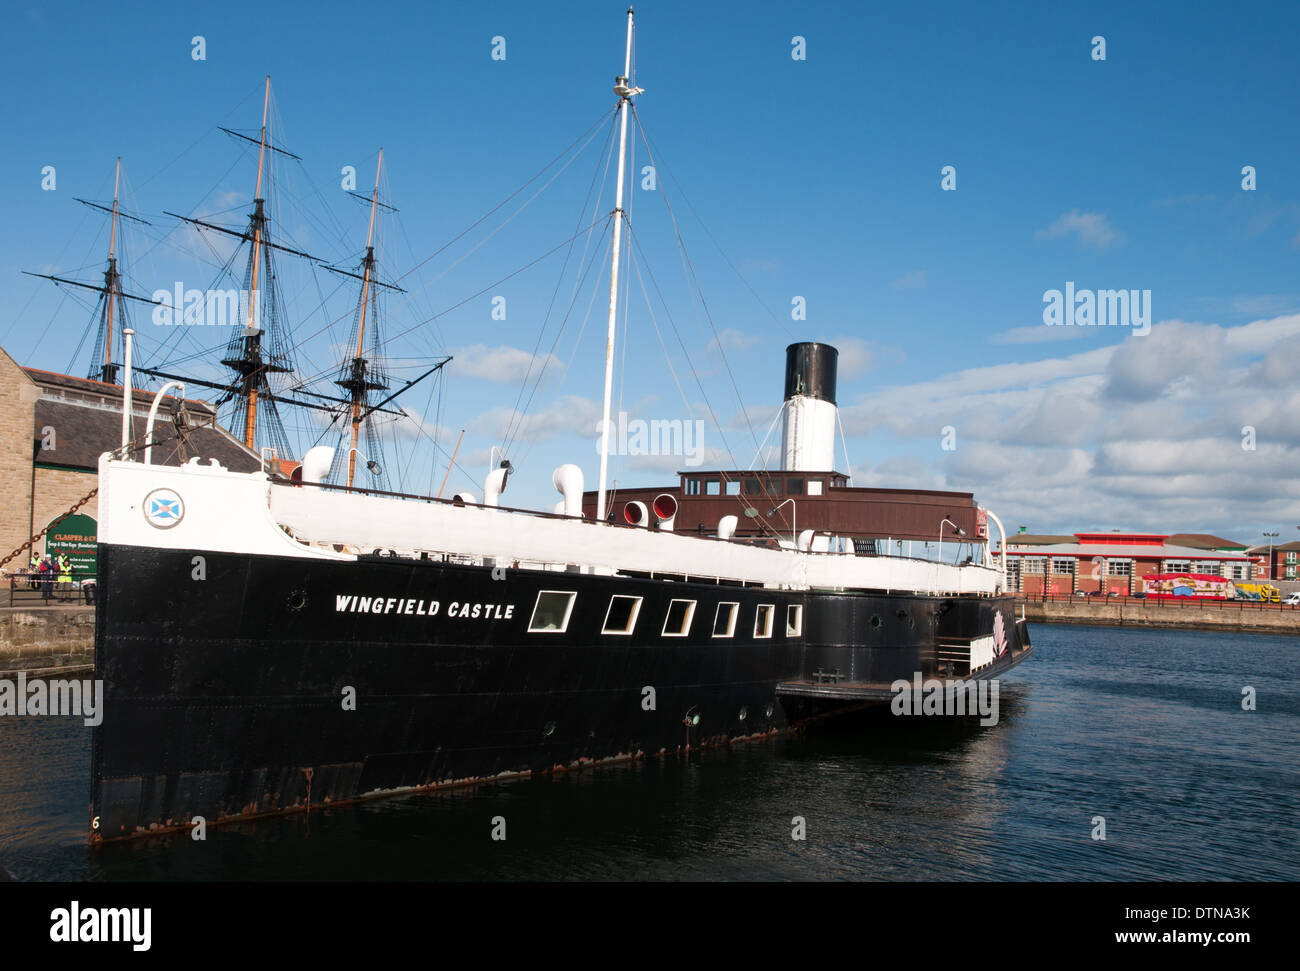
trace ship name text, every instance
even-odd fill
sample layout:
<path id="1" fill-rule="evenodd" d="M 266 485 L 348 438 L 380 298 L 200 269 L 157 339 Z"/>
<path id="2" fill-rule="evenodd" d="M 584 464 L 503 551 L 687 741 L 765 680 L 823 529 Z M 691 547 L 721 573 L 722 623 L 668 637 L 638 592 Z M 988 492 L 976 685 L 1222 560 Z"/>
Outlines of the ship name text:
<path id="1" fill-rule="evenodd" d="M 377 597 L 337 594 L 336 599 L 336 613 L 394 614 L 435 617 L 443 611 L 441 601 L 410 598 Z M 451 618 L 486 620 L 512 620 L 515 604 L 509 603 L 452 601 L 447 605 L 445 616 Z"/>

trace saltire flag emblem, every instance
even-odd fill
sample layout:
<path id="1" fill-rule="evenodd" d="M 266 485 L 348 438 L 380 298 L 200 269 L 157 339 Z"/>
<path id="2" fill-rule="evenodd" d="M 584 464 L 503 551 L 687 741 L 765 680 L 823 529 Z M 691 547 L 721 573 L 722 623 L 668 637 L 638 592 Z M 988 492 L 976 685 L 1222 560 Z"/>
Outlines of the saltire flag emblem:
<path id="1" fill-rule="evenodd" d="M 144 516 L 151 525 L 161 529 L 171 528 L 180 523 L 184 515 L 184 502 L 177 493 L 169 489 L 156 489 L 146 497 L 144 503 Z"/>

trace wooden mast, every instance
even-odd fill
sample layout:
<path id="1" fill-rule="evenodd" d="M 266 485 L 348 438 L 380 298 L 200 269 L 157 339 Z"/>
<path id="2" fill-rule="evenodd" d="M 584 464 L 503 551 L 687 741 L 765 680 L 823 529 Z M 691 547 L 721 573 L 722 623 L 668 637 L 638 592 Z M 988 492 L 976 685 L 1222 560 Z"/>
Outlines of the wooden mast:
<path id="1" fill-rule="evenodd" d="M 366 257 L 364 263 L 359 325 L 354 358 L 354 364 L 359 369 L 364 366 L 362 356 L 369 289 L 374 262 L 373 255 L 373 236 L 383 152 L 382 147 L 379 152 L 374 188 L 372 194 L 367 243 Z M 354 480 L 362 400 L 364 389 L 364 384 L 359 388 L 354 388 L 352 397 L 350 447 L 348 458 L 348 473 L 347 486 L 350 491 Z"/>
<path id="2" fill-rule="evenodd" d="M 253 230 L 252 279 L 249 298 L 248 332 L 252 336 L 257 315 L 258 301 L 258 279 L 262 221 L 255 218 Z M 245 418 L 244 441 L 248 449 L 255 449 L 255 435 L 257 404 L 257 388 L 259 375 L 250 372 L 245 378 L 246 413 Z M 270 80 L 269 74 L 266 79 L 259 151 L 259 162 L 255 200 L 255 205 L 259 214 L 263 205 L 261 190 L 266 142 L 267 118 L 269 102 Z"/>
<path id="3" fill-rule="evenodd" d="M 112 374 L 111 354 L 113 325 L 113 308 L 117 286 L 117 275 L 115 257 L 115 240 L 119 206 L 119 193 L 121 160 L 119 155 L 116 162 L 114 196 L 111 222 L 110 239 L 109 267 L 106 277 L 107 290 L 106 297 L 106 319 L 107 323 L 103 377 L 106 382 Z"/>

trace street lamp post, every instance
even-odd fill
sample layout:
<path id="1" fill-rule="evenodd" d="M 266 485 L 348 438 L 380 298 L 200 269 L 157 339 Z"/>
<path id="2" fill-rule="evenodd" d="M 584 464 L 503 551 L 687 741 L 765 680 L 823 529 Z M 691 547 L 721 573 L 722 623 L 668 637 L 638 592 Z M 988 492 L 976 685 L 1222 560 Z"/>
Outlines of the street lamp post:
<path id="1" fill-rule="evenodd" d="M 939 561 L 942 562 L 942 551 L 943 531 L 944 525 L 951 526 L 958 536 L 966 536 L 965 532 L 948 518 L 944 518 L 941 522 L 939 533 L 938 554 Z"/>
<path id="2" fill-rule="evenodd" d="M 1275 531 L 1273 532 L 1264 531 L 1262 535 L 1269 539 L 1269 549 L 1268 558 L 1266 562 L 1266 568 L 1267 574 L 1265 578 L 1269 580 L 1273 579 L 1272 575 L 1273 571 L 1272 551 L 1273 545 L 1273 539 L 1279 536 L 1279 533 Z"/>
<path id="3" fill-rule="evenodd" d="M 792 505 L 792 537 L 793 545 L 797 547 L 797 539 L 798 535 L 797 528 L 797 506 L 794 498 L 790 498 L 769 509 L 767 516 L 770 517 L 786 504 Z"/>

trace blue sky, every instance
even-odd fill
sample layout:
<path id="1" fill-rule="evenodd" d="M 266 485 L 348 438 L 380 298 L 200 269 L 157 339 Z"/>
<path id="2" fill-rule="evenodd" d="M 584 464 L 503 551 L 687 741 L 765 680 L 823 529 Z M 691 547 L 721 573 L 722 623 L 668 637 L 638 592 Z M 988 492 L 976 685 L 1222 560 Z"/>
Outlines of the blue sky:
<path id="1" fill-rule="evenodd" d="M 629 209 L 647 290 L 658 280 L 682 340 L 679 346 L 656 299 L 652 322 L 634 269 L 626 340 L 620 335 L 616 399 L 633 419 L 703 418 L 709 464 L 747 464 L 779 405 L 784 346 L 794 339 L 826 340 L 842 348 L 840 399 L 854 484 L 969 489 L 1007 521 L 1039 532 L 1114 528 L 1220 532 L 1244 541 L 1300 523 L 1300 271 L 1300 72 L 1293 61 L 1300 7 L 1215 4 L 946 4 L 900 8 L 756 2 L 743 6 L 648 2 L 637 7 L 638 114 L 656 149 L 658 189 L 633 189 Z M 256 156 L 215 126 L 256 133 L 264 74 L 273 76 L 274 136 L 305 161 L 275 166 L 273 232 L 317 257 L 353 266 L 364 244 L 366 210 L 340 190 L 341 167 L 356 166 L 359 191 L 369 192 L 378 148 L 385 148 L 385 194 L 401 212 L 381 221 L 380 265 L 412 292 L 387 301 L 382 324 L 401 375 L 436 353 L 454 354 L 439 412 L 423 388 L 404 400 L 448 451 L 467 428 L 451 487 L 479 492 L 490 446 L 500 442 L 553 293 L 561 294 L 540 346 L 549 349 L 573 286 L 582 240 L 562 278 L 563 251 L 493 288 L 493 284 L 573 234 L 589 187 L 604 165 L 607 125 L 533 203 L 501 225 L 540 183 L 416 270 L 613 108 L 612 77 L 621 70 L 625 7 L 612 3 L 216 5 L 11 7 L 5 65 L 14 93 L 0 108 L 10 148 L 0 156 L 0 191 L 9 230 L 0 241 L 0 345 L 23 364 L 82 373 L 88 365 L 87 307 L 21 269 L 95 279 L 107 253 L 107 222 L 72 199 L 111 200 L 114 158 L 123 156 L 125 206 L 155 225 L 125 233 L 128 280 L 136 291 L 211 286 L 230 246 L 161 215 L 166 209 L 243 227 L 252 196 Z M 576 460 L 594 488 L 607 290 L 597 258 L 531 405 L 508 501 L 550 507 L 552 467 Z M 303 371 L 327 372 L 347 332 L 353 295 L 330 274 L 287 259 L 280 267 Z M 1044 326 L 1043 294 L 1070 281 L 1079 288 L 1151 290 L 1151 330 Z M 385 461 L 397 487 L 436 492 L 447 457 L 409 427 Z M 139 312 L 140 354 L 157 365 L 206 351 L 190 368 L 215 360 L 226 333 L 162 334 Z M 669 482 L 682 457 L 633 456 L 614 459 L 611 476 L 626 485 Z M 713 323 L 693 299 L 663 202 L 675 211 Z M 306 446 L 321 432 L 310 417 L 294 418 L 293 433 Z M 56 190 L 41 190 L 42 167 L 55 166 Z M 792 60 L 792 37 L 806 38 L 806 60 Z M 492 296 L 506 298 L 506 320 L 492 319 Z M 790 319 L 794 297 L 806 299 L 807 320 Z M 956 168 L 956 191 L 939 187 L 947 165 Z M 421 322 L 488 287 L 484 294 L 426 324 Z M 206 60 L 191 58 L 193 36 L 204 37 Z M 1242 190 L 1245 165 L 1256 169 L 1256 190 Z M 505 37 L 505 60 L 491 57 L 495 36 Z M 956 449 L 941 448 L 944 427 L 955 429 Z M 1106 60 L 1092 58 L 1096 35 L 1105 37 Z M 718 332 L 739 396 L 716 351 Z M 612 172 L 598 213 L 612 209 Z"/>

